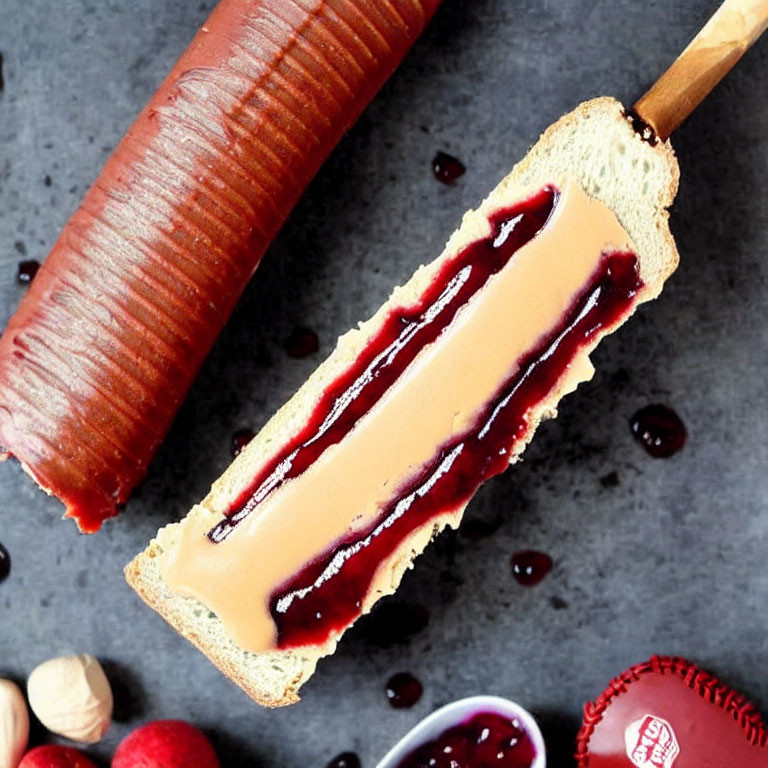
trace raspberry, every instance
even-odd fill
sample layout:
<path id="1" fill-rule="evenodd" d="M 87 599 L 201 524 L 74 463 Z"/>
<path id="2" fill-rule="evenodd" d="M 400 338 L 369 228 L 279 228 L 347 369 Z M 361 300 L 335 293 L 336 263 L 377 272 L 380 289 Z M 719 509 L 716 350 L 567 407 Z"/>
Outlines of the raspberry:
<path id="1" fill-rule="evenodd" d="M 119 745 L 112 759 L 111 768 L 220 768 L 220 763 L 212 746 L 206 736 L 197 728 L 186 722 L 174 720 L 161 720 L 148 723 L 129 734 Z"/>
<path id="2" fill-rule="evenodd" d="M 73 748 L 54 745 L 48 745 L 35 748 L 25 754 L 18 768 L 96 768 L 93 762 L 79 751 Z"/>

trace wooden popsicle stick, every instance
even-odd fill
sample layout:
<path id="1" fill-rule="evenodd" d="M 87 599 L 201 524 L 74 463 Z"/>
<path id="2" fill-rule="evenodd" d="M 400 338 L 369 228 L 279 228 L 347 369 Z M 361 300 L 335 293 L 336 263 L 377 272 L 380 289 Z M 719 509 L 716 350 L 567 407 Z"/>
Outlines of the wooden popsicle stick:
<path id="1" fill-rule="evenodd" d="M 651 128 L 658 139 L 665 140 L 683 122 L 738 61 L 768 26 L 768 0 L 725 0 L 699 33 L 672 65 L 636 103 L 631 112 Z"/>

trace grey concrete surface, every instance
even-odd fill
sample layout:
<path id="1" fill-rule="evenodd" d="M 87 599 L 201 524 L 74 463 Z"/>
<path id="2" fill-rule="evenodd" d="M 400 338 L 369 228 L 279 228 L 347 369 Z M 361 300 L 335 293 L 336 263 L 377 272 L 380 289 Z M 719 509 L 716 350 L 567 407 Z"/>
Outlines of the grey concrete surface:
<path id="1" fill-rule="evenodd" d="M 402 586 L 404 599 L 431 607 L 430 626 L 407 643 L 381 649 L 364 626 L 350 633 L 335 656 L 322 664 L 297 707 L 272 712 L 259 709 L 142 605 L 122 581 L 121 569 L 161 524 L 181 516 L 228 463 L 230 434 L 244 424 L 258 428 L 332 348 L 337 335 L 378 307 L 392 286 L 437 253 L 465 209 L 477 203 L 549 123 L 584 98 L 609 93 L 631 103 L 678 53 L 717 5 L 714 0 L 444 0 L 443 8 L 404 64 L 328 161 L 271 249 L 199 378 L 147 479 L 124 515 L 93 537 L 83 537 L 11 462 L 0 466 L 0 538 L 14 557 L 12 576 L 0 586 L 0 673 L 22 679 L 37 662 L 64 651 L 88 651 L 105 660 L 117 690 L 116 722 L 105 742 L 90 751 L 106 764 L 117 741 L 135 724 L 154 717 L 185 717 L 210 730 L 226 766 L 321 766 L 342 749 L 355 749 L 370 768 L 393 740 L 435 707 L 461 695 L 495 692 L 515 698 L 541 718 L 552 756 L 549 765 L 568 765 L 582 705 L 622 669 L 657 652 L 687 655 L 746 693 L 768 714 L 768 433 L 766 369 L 768 357 L 768 39 L 758 45 L 674 138 L 684 176 L 672 219 L 683 262 L 662 297 L 603 345 L 596 356 L 598 375 L 564 403 L 560 419 L 543 427 L 522 464 L 488 485 L 471 505 L 468 518 L 503 520 L 495 536 L 476 542 L 448 533 L 421 558 Z M 5 88 L 0 95 L 0 323 L 8 319 L 24 290 L 14 280 L 20 257 L 42 259 L 112 148 L 209 11 L 212 3 L 181 0 L 0 0 L 0 44 Z M 686 421 L 691 436 L 684 452 L 667 461 L 652 461 L 633 441 L 626 422 L 636 408 L 657 400 L 673 406 Z M 520 548 L 542 548 L 554 557 L 555 569 L 539 587 L 524 590 L 511 579 L 508 557 Z M 410 670 L 424 682 L 424 697 L 411 711 L 390 710 L 382 689 L 389 674 Z M 321 352 L 302 362 L 286 357 L 281 341 L 299 323 L 318 330 Z M 437 149 L 455 153 L 466 163 L 467 173 L 453 188 L 432 179 L 429 162 Z M 616 471 L 619 485 L 605 489 L 599 478 Z"/>

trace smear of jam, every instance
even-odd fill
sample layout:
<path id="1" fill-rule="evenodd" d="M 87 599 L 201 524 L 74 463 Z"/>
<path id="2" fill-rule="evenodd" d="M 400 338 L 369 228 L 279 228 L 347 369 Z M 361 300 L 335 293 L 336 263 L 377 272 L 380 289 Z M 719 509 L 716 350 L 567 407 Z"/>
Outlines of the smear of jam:
<path id="1" fill-rule="evenodd" d="M 359 616 L 362 603 L 379 565 L 391 555 L 413 531 L 444 512 L 468 501 L 482 482 L 508 467 L 510 447 L 529 430 L 527 415 L 530 409 L 548 395 L 571 363 L 578 351 L 597 333 L 616 324 L 632 307 L 634 297 L 641 286 L 636 255 L 624 251 L 604 255 L 597 271 L 557 328 L 541 344 L 522 359 L 516 373 L 506 381 L 488 404 L 471 430 L 439 447 L 434 458 L 384 509 L 372 527 L 351 539 L 343 541 L 293 577 L 274 594 L 270 602 L 271 613 L 278 631 L 278 645 L 283 648 L 322 643 L 334 632 L 341 630 Z"/>
<path id="2" fill-rule="evenodd" d="M 386 693 L 390 706 L 397 709 L 409 708 L 415 705 L 421 698 L 423 691 L 423 687 L 419 680 L 410 673 L 406 672 L 402 672 L 394 675 L 389 679 L 386 685 Z"/>
<path id="3" fill-rule="evenodd" d="M 303 327 L 297 327 L 291 333 L 284 343 L 284 349 L 289 356 L 298 359 L 303 359 L 317 352 L 319 348 L 319 340 L 317 334 L 309 328 Z"/>
<path id="4" fill-rule="evenodd" d="M 231 454 L 232 458 L 236 458 L 255 436 L 255 432 L 249 428 L 244 428 L 239 430 L 238 430 L 232 435 L 231 446 Z"/>
<path id="5" fill-rule="evenodd" d="M 36 260 L 31 259 L 18 262 L 17 273 L 17 280 L 20 284 L 29 285 L 35 277 L 40 267 L 40 263 Z"/>
<path id="6" fill-rule="evenodd" d="M 10 575 L 11 565 L 11 558 L 6 548 L 0 543 L 0 582 L 4 581 Z"/>
<path id="7" fill-rule="evenodd" d="M 393 309 L 379 330 L 354 362 L 326 390 L 305 427 L 282 449 L 232 505 L 225 519 L 210 531 L 209 537 L 213 542 L 221 541 L 260 503 L 286 481 L 301 474 L 329 447 L 339 442 L 397 380 L 423 347 L 433 342 L 451 322 L 458 311 L 498 272 L 506 265 L 512 256 L 544 227 L 557 202 L 559 194 L 553 187 L 547 187 L 531 198 L 495 214 L 491 219 L 492 234 L 487 238 L 470 245 L 444 264 L 419 301 L 410 306 Z"/>
<path id="8" fill-rule="evenodd" d="M 510 768 L 530 768 L 537 755 L 535 747 L 529 735 L 520 722 L 496 713 L 478 713 L 462 723 L 447 730 L 436 739 L 418 748 L 398 764 L 397 768 L 424 768 L 428 766 L 435 768 Z"/>
<path id="9" fill-rule="evenodd" d="M 435 178 L 439 181 L 446 184 L 452 184 L 465 173 L 466 169 L 462 162 L 457 158 L 447 153 L 440 151 L 435 156 L 432 162 L 432 168 Z"/>
<path id="10" fill-rule="evenodd" d="M 328 763 L 327 768 L 361 768 L 361 762 L 357 754 L 350 752 L 344 752 L 335 757 Z"/>
<path id="11" fill-rule="evenodd" d="M 676 412 L 664 405 L 658 404 L 653 404 L 645 407 L 636 412 L 630 420 L 630 426 L 635 439 L 639 442 L 649 455 L 655 458 L 668 458 L 682 449 L 687 439 L 687 431 L 683 422 Z"/>
<path id="12" fill-rule="evenodd" d="M 531 550 L 524 550 L 513 554 L 511 561 L 512 573 L 517 582 L 524 586 L 534 586 L 542 582 L 551 570 L 553 566 L 553 562 L 550 556 L 542 552 Z"/>

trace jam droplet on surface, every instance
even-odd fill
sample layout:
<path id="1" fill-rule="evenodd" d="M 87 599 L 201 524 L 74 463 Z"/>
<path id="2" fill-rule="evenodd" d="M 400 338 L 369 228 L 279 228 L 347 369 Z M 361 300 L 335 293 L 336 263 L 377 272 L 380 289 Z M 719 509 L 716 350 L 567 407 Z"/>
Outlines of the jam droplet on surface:
<path id="1" fill-rule="evenodd" d="M 238 430 L 232 435 L 231 448 L 231 454 L 232 458 L 236 458 L 251 441 L 255 435 L 255 432 L 249 428 L 244 428 L 239 430 Z"/>
<path id="2" fill-rule="evenodd" d="M 405 672 L 396 674 L 389 679 L 386 686 L 386 692 L 388 700 L 391 706 L 398 709 L 409 708 L 416 704 L 421 698 L 423 691 L 423 687 L 419 680 L 409 673 Z"/>
<path id="3" fill-rule="evenodd" d="M 433 159 L 432 164 L 433 173 L 436 179 L 445 184 L 452 184 L 465 173 L 466 169 L 462 162 L 457 158 L 445 152 L 439 151 Z"/>
<path id="4" fill-rule="evenodd" d="M 501 768 L 530 768 L 536 756 L 536 749 L 528 733 L 518 721 L 495 713 L 478 713 L 462 723 L 447 730 L 436 739 L 418 748 L 399 763 L 398 768 L 423 768 L 428 765 L 437 768 L 483 768 L 494 766 Z"/>
<path id="5" fill-rule="evenodd" d="M 37 260 L 31 259 L 33 260 L 23 260 L 18 263 L 17 280 L 21 285 L 27 285 L 31 283 L 39 270 L 40 264 Z"/>
<path id="6" fill-rule="evenodd" d="M 4 581 L 9 576 L 11 568 L 11 561 L 9 553 L 1 543 L 0 545 L 0 582 Z"/>
<path id="7" fill-rule="evenodd" d="M 361 762 L 357 754 L 350 752 L 345 752 L 338 755 L 328 763 L 327 768 L 361 768 Z"/>
<path id="8" fill-rule="evenodd" d="M 687 439 L 687 431 L 682 421 L 675 411 L 663 404 L 651 404 L 637 411 L 630 420 L 631 433 L 649 455 L 655 458 L 668 458 L 682 449 Z"/>
<path id="9" fill-rule="evenodd" d="M 319 340 L 317 334 L 309 328 L 303 327 L 297 327 L 291 333 L 284 343 L 284 349 L 289 356 L 297 359 L 301 359 L 310 356 L 319 350 Z"/>
<path id="10" fill-rule="evenodd" d="M 550 556 L 542 552 L 531 550 L 524 550 L 514 554 L 511 559 L 511 565 L 514 578 L 523 586 L 534 586 L 540 583 L 547 575 L 551 570 L 553 566 L 553 562 Z"/>

